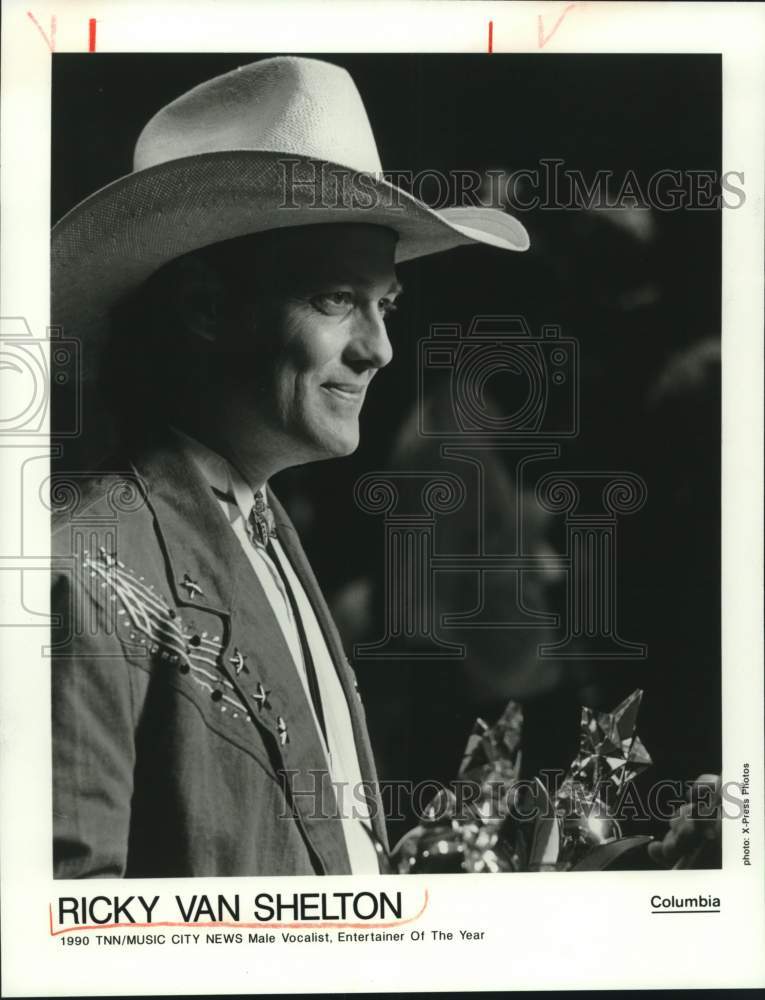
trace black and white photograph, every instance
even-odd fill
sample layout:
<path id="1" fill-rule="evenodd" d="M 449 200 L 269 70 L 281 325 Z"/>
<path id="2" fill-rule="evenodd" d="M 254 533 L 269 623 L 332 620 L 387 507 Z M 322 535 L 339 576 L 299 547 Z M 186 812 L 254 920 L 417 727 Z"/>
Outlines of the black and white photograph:
<path id="1" fill-rule="evenodd" d="M 762 857 L 762 650 L 750 629 L 761 551 L 757 412 L 742 419 L 762 372 L 752 333 L 761 314 L 762 261 L 740 219 L 762 234 L 761 121 L 749 157 L 734 157 L 743 90 L 724 52 L 672 28 L 677 42 L 619 51 L 607 32 L 642 20 L 629 4 L 602 4 L 602 32 L 593 4 L 539 4 L 517 45 L 497 3 L 477 22 L 477 44 L 385 46 L 393 24 L 426 38 L 430 3 L 379 4 L 380 51 L 331 33 L 352 5 L 330 4 L 321 44 L 307 40 L 321 5 L 287 4 L 307 17 L 289 46 L 268 3 L 272 36 L 234 32 L 241 5 L 192 4 L 213 33 L 202 47 L 170 31 L 177 8 L 156 29 L 134 23 L 120 45 L 121 2 L 77 16 L 15 6 L 16 24 L 49 48 L 47 142 L 29 177 L 47 176 L 47 237 L 35 220 L 34 274 L 50 310 L 6 295 L 0 340 L 3 379 L 14 380 L 2 412 L 2 457 L 16 486 L 2 502 L 22 541 L 4 557 L 6 664 L 20 666 L 13 642 L 36 648 L 33 713 L 39 755 L 24 792 L 41 805 L 32 836 L 47 940 L 85 980 L 85 959 L 152 957 L 132 990 L 170 953 L 196 967 L 208 955 L 267 955 L 266 983 L 279 965 L 345 947 L 391 960 L 404 947 L 412 976 L 394 988 L 453 989 L 456 982 L 427 977 L 422 961 L 442 963 L 452 947 L 484 969 L 471 988 L 513 986 L 492 976 L 508 934 L 543 940 L 518 922 L 560 901 L 550 940 L 595 917 L 600 893 L 631 891 L 620 920 L 638 919 L 667 962 L 672 940 L 704 950 L 722 923 L 731 935 Z M 673 972 L 625 970 L 619 986 L 703 984 L 689 960 Z M 568 944 L 535 987 L 562 984 Z M 25 723 L 8 685 L 9 746 Z M 331 980 L 352 992 L 390 987 L 346 977 Z M 5 289 L 21 271 L 4 245 Z M 575 988 L 605 984 L 588 964 Z M 480 5 L 454 4 L 455 29 Z M 656 24 L 690 5 L 660 4 Z M 517 985 L 533 989 L 531 967 L 520 963 Z M 7 103 L 5 133 L 24 119 Z M 765 40 L 762 4 L 751 18 Z"/>
<path id="2" fill-rule="evenodd" d="M 720 769 L 720 251 L 722 202 L 745 198 L 739 179 L 721 173 L 721 58 L 714 56 L 470 56 L 219 56 L 59 55 L 53 62 L 53 324 L 78 343 L 82 374 L 64 382 L 56 414 L 65 428 L 78 402 L 83 424 L 61 450 L 73 468 L 54 475 L 53 550 L 74 568 L 54 577 L 53 592 L 61 627 L 53 647 L 53 862 L 57 877 L 321 874 L 555 870 L 616 864 L 719 866 L 714 803 Z"/>

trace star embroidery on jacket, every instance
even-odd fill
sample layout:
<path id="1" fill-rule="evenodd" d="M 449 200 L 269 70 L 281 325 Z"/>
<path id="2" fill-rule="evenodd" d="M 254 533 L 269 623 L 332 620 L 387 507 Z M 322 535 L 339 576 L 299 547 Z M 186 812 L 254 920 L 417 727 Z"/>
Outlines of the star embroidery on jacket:
<path id="1" fill-rule="evenodd" d="M 265 708 L 270 708 L 270 703 L 267 696 L 271 693 L 270 690 L 265 689 L 260 680 L 257 685 L 257 690 L 252 696 L 253 700 L 255 701 L 259 711 L 261 711 Z"/>
<path id="2" fill-rule="evenodd" d="M 282 746 L 286 745 L 289 741 L 288 731 L 286 723 L 282 716 L 277 717 L 277 728 L 279 735 L 279 741 Z"/>
<path id="3" fill-rule="evenodd" d="M 243 671 L 249 673 L 249 669 L 246 665 L 246 655 L 242 654 L 239 649 L 235 647 L 233 656 L 229 658 L 229 661 L 234 668 L 236 675 L 239 676 Z"/>
<path id="4" fill-rule="evenodd" d="M 198 582 L 192 579 L 188 573 L 185 573 L 179 584 L 186 589 L 190 600 L 193 600 L 195 596 L 203 595 L 203 591 Z"/>
<path id="5" fill-rule="evenodd" d="M 131 643 L 141 647 L 147 655 L 157 657 L 164 667 L 177 666 L 180 674 L 188 677 L 196 686 L 209 695 L 220 711 L 235 719 L 250 720 L 250 713 L 244 710 L 242 701 L 230 679 L 211 673 L 210 668 L 222 667 L 222 645 L 219 634 L 211 637 L 191 619 L 183 621 L 152 584 L 118 559 L 116 552 L 102 548 L 91 558 L 83 551 L 82 564 L 107 592 L 110 600 L 116 603 L 116 624 L 120 632 L 124 630 Z M 235 647 L 231 663 L 246 671 L 246 656 Z M 186 573 L 181 583 L 192 593 L 202 591 L 197 582 Z M 262 689 L 262 696 L 266 703 L 269 692 Z"/>

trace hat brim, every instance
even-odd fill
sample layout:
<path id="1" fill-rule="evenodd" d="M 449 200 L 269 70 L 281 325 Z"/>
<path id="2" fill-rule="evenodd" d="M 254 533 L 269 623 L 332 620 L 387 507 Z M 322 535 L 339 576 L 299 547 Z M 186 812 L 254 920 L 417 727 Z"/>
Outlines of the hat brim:
<path id="1" fill-rule="evenodd" d="M 169 162 L 122 177 L 86 198 L 53 227 L 51 252 L 52 324 L 83 337 L 87 329 L 100 326 L 112 305 L 170 260 L 210 244 L 273 229 L 314 224 L 359 222 L 389 227 L 398 234 L 395 258 L 398 263 L 468 244 L 483 243 L 506 250 L 523 251 L 529 247 L 529 236 L 520 221 L 501 211 L 482 207 L 449 208 L 437 211 L 376 175 L 359 173 L 341 165 L 270 151 L 241 150 L 203 154 Z"/>

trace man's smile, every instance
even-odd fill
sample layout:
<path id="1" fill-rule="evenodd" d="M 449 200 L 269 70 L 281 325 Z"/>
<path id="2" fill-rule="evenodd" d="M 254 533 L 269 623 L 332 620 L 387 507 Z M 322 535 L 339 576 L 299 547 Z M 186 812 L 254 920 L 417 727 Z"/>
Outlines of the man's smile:
<path id="1" fill-rule="evenodd" d="M 348 382 L 331 381 L 323 383 L 321 387 L 335 398 L 351 404 L 358 404 L 362 402 L 367 388 L 367 383 L 360 384 Z"/>

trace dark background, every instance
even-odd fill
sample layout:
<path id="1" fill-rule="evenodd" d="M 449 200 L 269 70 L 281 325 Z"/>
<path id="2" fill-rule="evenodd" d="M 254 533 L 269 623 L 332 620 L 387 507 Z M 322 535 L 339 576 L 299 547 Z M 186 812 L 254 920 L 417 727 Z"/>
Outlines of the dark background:
<path id="1" fill-rule="evenodd" d="M 353 484 L 362 473 L 388 468 L 403 424 L 416 402 L 417 343 L 435 322 L 468 323 L 475 314 L 522 313 L 532 327 L 555 322 L 580 343 L 582 416 L 580 437 L 564 445 L 560 468 L 631 470 L 646 479 L 650 500 L 641 512 L 620 522 L 620 630 L 625 638 L 648 643 L 649 659 L 639 662 L 563 663 L 553 689 L 527 696 L 527 774 L 540 766 L 565 768 L 576 749 L 580 703 L 608 709 L 637 686 L 646 689 L 639 728 L 654 761 L 653 778 L 687 779 L 721 768 L 720 696 L 719 460 L 720 211 L 635 212 L 533 211 L 521 213 L 533 246 L 524 256 L 481 247 L 464 248 L 402 266 L 406 291 L 391 330 L 396 357 L 378 376 L 363 413 L 362 444 L 353 457 L 286 472 L 273 484 L 296 520 L 319 580 L 335 604 L 347 642 L 379 638 L 383 545 L 381 520 L 362 513 L 353 502 Z M 643 184 L 658 169 L 721 171 L 721 59 L 711 55 L 429 55 L 322 55 L 350 71 L 365 102 L 386 170 L 536 168 L 542 158 L 562 158 L 568 171 L 612 170 L 617 180 L 631 169 Z M 54 221 L 88 194 L 131 170 L 133 146 L 144 124 L 161 106 L 202 81 L 261 55 L 55 55 L 53 59 L 52 214 Z M 503 703 L 470 691 L 470 680 L 448 666 L 360 661 L 356 663 L 382 776 L 452 778 L 475 711 L 496 717 Z M 560 594 L 550 604 L 560 611 Z"/>

